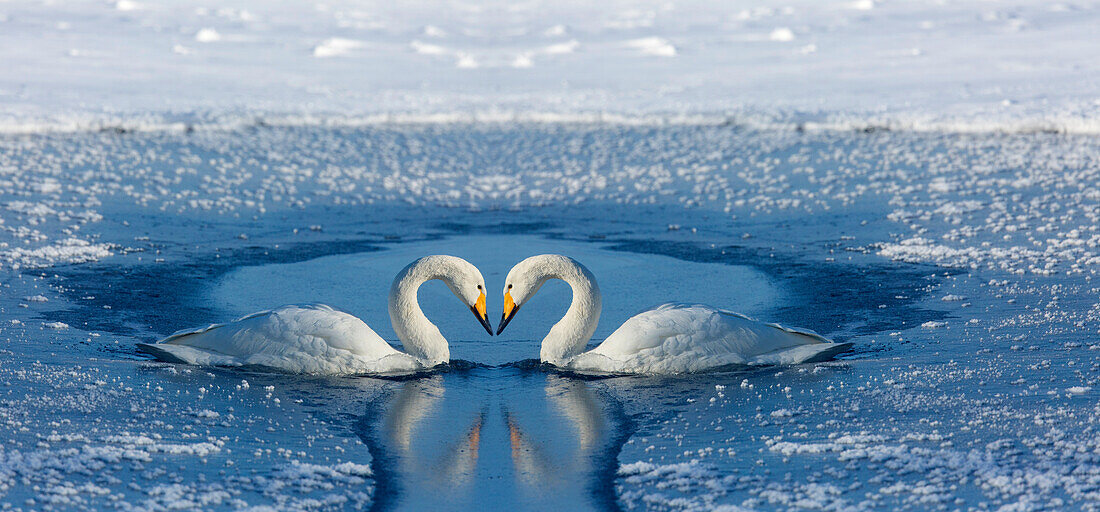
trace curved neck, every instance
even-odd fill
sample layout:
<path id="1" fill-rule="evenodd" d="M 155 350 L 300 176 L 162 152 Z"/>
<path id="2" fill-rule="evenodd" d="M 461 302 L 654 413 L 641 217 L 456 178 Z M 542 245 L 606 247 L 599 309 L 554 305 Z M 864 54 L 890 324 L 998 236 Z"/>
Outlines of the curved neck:
<path id="1" fill-rule="evenodd" d="M 389 313 L 393 328 L 408 354 L 420 359 L 427 367 L 448 362 L 450 358 L 448 343 L 437 327 L 425 316 L 418 304 L 417 293 L 420 286 L 425 282 L 436 279 L 443 280 L 449 284 L 453 283 L 453 271 L 443 262 L 421 260 L 415 262 L 404 269 L 396 276 L 391 287 L 389 298 Z"/>
<path id="2" fill-rule="evenodd" d="M 563 280 L 572 288 L 572 301 L 564 317 L 552 327 L 542 343 L 540 353 L 540 359 L 545 362 L 559 364 L 583 351 L 596 329 L 602 309 L 602 301 L 600 292 L 594 276 L 588 269 L 571 259 L 561 258 L 544 267 L 544 273 L 538 277 L 540 281 L 555 278 Z"/>

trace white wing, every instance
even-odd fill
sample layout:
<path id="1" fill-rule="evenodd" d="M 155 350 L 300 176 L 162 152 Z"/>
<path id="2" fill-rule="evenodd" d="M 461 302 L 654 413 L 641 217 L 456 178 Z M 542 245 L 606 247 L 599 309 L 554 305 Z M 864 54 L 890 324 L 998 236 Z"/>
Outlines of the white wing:
<path id="1" fill-rule="evenodd" d="M 211 325 L 204 328 L 180 331 L 152 345 L 138 345 L 141 349 L 165 360 L 195 364 L 231 366 L 254 365 L 296 373 L 329 374 L 381 373 L 417 370 L 422 366 L 415 359 L 394 349 L 357 317 L 322 304 L 286 306 L 249 315 L 228 323 Z"/>
<path id="2" fill-rule="evenodd" d="M 576 369 L 644 373 L 677 373 L 696 372 L 733 364 L 795 364 L 826 359 L 846 350 L 851 344 L 836 344 L 812 331 L 759 322 L 743 315 L 703 305 L 669 303 L 643 312 L 629 319 L 596 348 L 575 358 L 569 366 Z"/>

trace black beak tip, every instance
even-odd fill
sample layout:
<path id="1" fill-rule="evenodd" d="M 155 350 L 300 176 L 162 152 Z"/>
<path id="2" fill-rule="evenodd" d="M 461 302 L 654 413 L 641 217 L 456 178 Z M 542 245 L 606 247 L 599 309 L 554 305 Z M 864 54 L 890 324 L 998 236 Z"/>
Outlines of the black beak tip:
<path id="1" fill-rule="evenodd" d="M 488 316 L 479 314 L 475 307 L 471 307 L 471 312 L 472 311 L 479 322 L 488 333 L 491 337 L 493 334 L 493 332 L 491 324 L 488 319 Z"/>
<path id="2" fill-rule="evenodd" d="M 501 320 L 498 326 L 496 333 L 499 336 L 504 329 L 509 323 L 511 319 L 514 318 L 516 312 L 518 308 L 512 310 L 510 317 L 509 315 L 502 314 Z"/>

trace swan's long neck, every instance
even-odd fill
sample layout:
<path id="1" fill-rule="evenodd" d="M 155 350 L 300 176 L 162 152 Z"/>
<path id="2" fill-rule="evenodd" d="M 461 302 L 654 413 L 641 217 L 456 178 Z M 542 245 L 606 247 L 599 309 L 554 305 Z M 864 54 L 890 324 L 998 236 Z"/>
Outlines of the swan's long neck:
<path id="1" fill-rule="evenodd" d="M 542 279 L 559 278 L 569 284 L 572 290 L 572 301 L 564 317 L 553 326 L 541 344 L 540 359 L 545 362 L 559 364 L 583 351 L 596 329 L 602 309 L 601 293 L 594 277 L 588 269 L 572 260 L 561 258 L 546 266 Z"/>
<path id="2" fill-rule="evenodd" d="M 437 261 L 420 260 L 402 270 L 396 277 L 391 287 L 389 298 L 389 313 L 393 328 L 408 354 L 414 356 L 429 366 L 448 362 L 450 358 L 448 342 L 435 325 L 425 316 L 418 303 L 417 294 L 419 287 L 429 280 L 438 279 L 448 282 L 452 281 L 453 270 Z"/>

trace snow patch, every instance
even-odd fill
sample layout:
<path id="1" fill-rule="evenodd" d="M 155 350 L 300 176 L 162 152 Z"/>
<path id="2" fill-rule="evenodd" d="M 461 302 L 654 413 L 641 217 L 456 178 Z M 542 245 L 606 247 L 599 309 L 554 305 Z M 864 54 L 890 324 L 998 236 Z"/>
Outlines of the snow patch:
<path id="1" fill-rule="evenodd" d="M 110 244 L 94 244 L 84 240 L 73 238 L 69 238 L 52 244 L 31 249 L 23 248 L 17 248 L 0 251 L 0 261 L 5 261 L 11 268 L 40 268 L 63 264 L 70 264 L 92 262 L 112 255 Z"/>
<path id="2" fill-rule="evenodd" d="M 194 41 L 201 43 L 210 43 L 220 41 L 222 38 L 221 34 L 216 30 L 212 28 L 202 28 L 194 36 Z"/>
<path id="3" fill-rule="evenodd" d="M 452 53 L 450 50 L 444 47 L 437 45 L 414 40 L 410 44 L 411 47 L 416 53 L 424 55 L 448 55 Z"/>
<path id="4" fill-rule="evenodd" d="M 340 38 L 329 38 L 313 48 L 313 57 L 326 58 L 347 55 L 355 50 L 363 48 L 366 45 L 361 41 L 352 39 Z"/>
<path id="5" fill-rule="evenodd" d="M 773 30 L 769 35 L 770 41 L 785 42 L 793 41 L 795 38 L 794 32 L 790 29 L 785 27 L 781 27 Z"/>
<path id="6" fill-rule="evenodd" d="M 565 42 L 549 45 L 542 49 L 541 53 L 549 55 L 557 55 L 573 53 L 581 46 L 578 40 L 571 40 Z"/>
<path id="7" fill-rule="evenodd" d="M 439 38 L 443 38 L 447 37 L 447 32 L 440 28 L 436 26 L 432 25 L 426 25 L 422 32 L 424 36 L 428 37 Z"/>
<path id="8" fill-rule="evenodd" d="M 628 47 L 638 51 L 645 55 L 664 57 L 675 57 L 677 54 L 677 48 L 673 46 L 669 40 L 659 37 L 648 37 L 628 41 L 623 43 Z"/>

